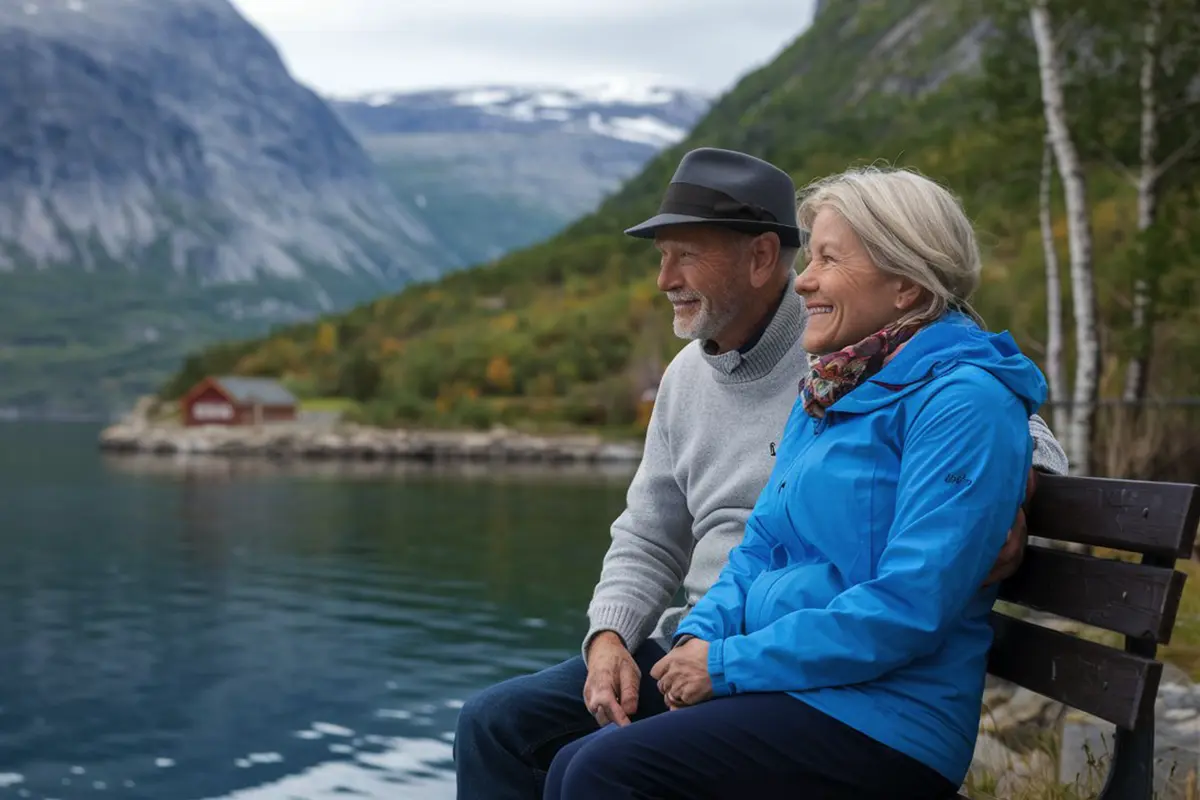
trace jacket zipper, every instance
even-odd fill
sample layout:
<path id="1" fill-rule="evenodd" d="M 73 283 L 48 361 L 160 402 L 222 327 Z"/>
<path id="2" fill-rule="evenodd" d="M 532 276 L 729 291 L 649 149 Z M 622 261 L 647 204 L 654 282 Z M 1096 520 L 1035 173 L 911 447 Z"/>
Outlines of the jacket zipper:
<path id="1" fill-rule="evenodd" d="M 800 459 L 805 455 L 812 445 L 812 438 L 808 442 L 804 443 L 801 450 L 793 457 L 779 483 L 777 486 L 777 496 L 786 486 L 788 481 L 792 476 Z M 826 421 L 825 417 L 818 420 L 814 426 L 814 436 L 819 435 L 820 429 L 824 427 Z"/>

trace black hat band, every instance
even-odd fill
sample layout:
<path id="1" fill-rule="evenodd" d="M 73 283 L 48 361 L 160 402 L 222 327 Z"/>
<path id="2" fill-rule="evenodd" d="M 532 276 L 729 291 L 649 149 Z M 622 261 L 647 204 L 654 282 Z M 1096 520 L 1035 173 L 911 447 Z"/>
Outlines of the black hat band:
<path id="1" fill-rule="evenodd" d="M 716 219 L 726 219 L 775 223 L 780 222 L 771 212 L 757 205 L 742 202 L 720 191 L 699 185 L 681 182 L 672 182 L 666 190 L 658 213 L 665 214 L 678 214 Z"/>

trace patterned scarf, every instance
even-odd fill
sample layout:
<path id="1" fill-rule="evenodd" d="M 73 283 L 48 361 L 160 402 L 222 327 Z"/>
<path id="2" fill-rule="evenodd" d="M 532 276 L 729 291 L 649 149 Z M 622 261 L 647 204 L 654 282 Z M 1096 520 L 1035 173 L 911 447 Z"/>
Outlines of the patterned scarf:
<path id="1" fill-rule="evenodd" d="M 821 356 L 809 355 L 810 372 L 800 381 L 799 390 L 807 413 L 814 418 L 823 418 L 828 407 L 879 371 L 903 344 L 909 340 L 922 326 L 917 325 L 898 329 L 885 329 L 841 350 Z"/>

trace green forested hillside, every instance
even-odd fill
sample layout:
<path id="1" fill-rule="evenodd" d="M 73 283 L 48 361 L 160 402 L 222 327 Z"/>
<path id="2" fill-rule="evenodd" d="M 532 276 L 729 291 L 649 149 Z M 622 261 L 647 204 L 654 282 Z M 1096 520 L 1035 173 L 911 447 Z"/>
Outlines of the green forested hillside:
<path id="1" fill-rule="evenodd" d="M 792 173 L 798 185 L 854 164 L 879 161 L 915 167 L 959 192 L 978 226 L 986 252 L 985 281 L 976 302 L 991 328 L 1009 328 L 1029 354 L 1040 359 L 1045 338 L 1045 281 L 1037 212 L 1043 126 L 1034 45 L 1015 23 L 1023 17 L 1003 2 L 960 3 L 949 0 L 844 0 L 829 4 L 806 33 L 769 65 L 743 78 L 682 145 L 666 152 L 598 210 L 550 241 L 486 265 L 367 304 L 345 315 L 279 331 L 267 339 L 210 349 L 191 357 L 161 393 L 175 397 L 204 373 L 228 372 L 282 376 L 306 396 L 349 396 L 360 401 L 362 419 L 383 424 L 481 425 L 536 420 L 539 425 L 631 426 L 636 420 L 636 399 L 682 342 L 670 334 L 670 310 L 655 289 L 657 258 L 649 243 L 622 236 L 622 229 L 652 213 L 682 153 L 708 144 L 740 149 L 775 162 Z M 1127 66 L 1108 74 L 1104 97 L 1083 78 L 1073 79 L 1072 112 L 1089 121 L 1080 145 L 1088 162 L 1099 301 L 1105 349 L 1104 394 L 1118 390 L 1133 274 L 1149 267 L 1135 259 L 1136 191 L 1116 163 L 1136 154 L 1136 69 Z M 1198 370 L 1183 365 L 1200 363 L 1200 312 L 1195 305 L 1200 273 L 1200 207 L 1188 182 L 1175 182 L 1163 205 L 1167 222 L 1155 269 L 1163 274 L 1157 351 L 1151 378 L 1154 393 L 1200 393 Z M 1059 187 L 1055 187 L 1056 223 L 1064 274 L 1068 255 Z"/>

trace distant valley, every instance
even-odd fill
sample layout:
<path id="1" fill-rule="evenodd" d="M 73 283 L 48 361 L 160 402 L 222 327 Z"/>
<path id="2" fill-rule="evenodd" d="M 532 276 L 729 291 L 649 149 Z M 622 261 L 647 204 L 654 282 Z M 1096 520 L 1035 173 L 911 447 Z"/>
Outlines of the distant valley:
<path id="1" fill-rule="evenodd" d="M 330 102 L 382 169 L 383 177 L 400 200 L 416 206 L 421 221 L 431 229 L 454 261 L 475 264 L 548 238 L 571 221 L 591 212 L 660 150 L 681 141 L 709 108 L 710 98 L 697 93 L 663 87 L 608 84 L 586 90 L 547 86 L 485 86 L 452 90 L 376 94 Z"/>

